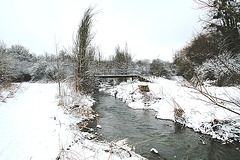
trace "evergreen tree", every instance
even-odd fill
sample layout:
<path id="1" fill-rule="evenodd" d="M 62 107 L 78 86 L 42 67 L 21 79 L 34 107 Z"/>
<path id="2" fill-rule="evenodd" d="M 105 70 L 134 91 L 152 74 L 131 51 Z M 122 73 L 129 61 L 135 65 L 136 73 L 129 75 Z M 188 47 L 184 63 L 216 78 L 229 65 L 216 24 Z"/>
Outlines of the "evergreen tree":
<path id="1" fill-rule="evenodd" d="M 240 51 L 240 4 L 239 0 L 209 0 L 205 1 L 201 0 L 196 1 L 200 3 L 200 7 L 203 8 L 207 9 L 207 15 L 208 19 L 203 21 L 207 24 L 205 28 L 211 31 L 215 31 L 221 33 L 222 37 L 222 41 L 221 48 L 223 50 L 231 51 L 232 55 L 238 54 Z"/>

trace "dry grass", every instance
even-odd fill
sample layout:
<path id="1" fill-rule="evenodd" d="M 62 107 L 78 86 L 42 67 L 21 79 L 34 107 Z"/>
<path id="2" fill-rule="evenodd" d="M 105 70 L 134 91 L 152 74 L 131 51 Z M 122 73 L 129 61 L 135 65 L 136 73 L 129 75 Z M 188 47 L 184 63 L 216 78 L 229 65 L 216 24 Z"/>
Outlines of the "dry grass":
<path id="1" fill-rule="evenodd" d="M 13 84 L 14 83 L 6 82 L 2 82 L 0 85 L 0 90 L 5 89 L 11 88 Z"/>
<path id="2" fill-rule="evenodd" d="M 85 159 L 81 154 L 75 151 L 73 151 L 68 148 L 66 149 L 62 148 L 57 157 L 56 160 L 78 160 Z"/>
<path id="3" fill-rule="evenodd" d="M 20 84 L 17 84 L 8 82 L 4 82 L 0 84 L 0 102 L 6 102 L 7 99 L 12 98 L 13 98 L 16 93 L 20 88 Z"/>
<path id="4" fill-rule="evenodd" d="M 76 92 L 74 83 L 69 82 L 65 82 L 61 84 L 61 96 L 59 96 L 59 106 L 62 106 L 65 110 L 67 112 L 73 115 L 77 118 L 89 119 L 93 119 L 95 114 L 95 113 L 92 109 L 87 102 L 84 101 L 84 99 L 88 99 L 86 98 L 88 97 L 80 92 Z"/>
<path id="5" fill-rule="evenodd" d="M 184 111 L 182 108 L 176 108 L 175 106 L 174 111 L 174 116 L 177 117 L 182 118 Z"/>
<path id="6" fill-rule="evenodd" d="M 186 123 L 186 119 L 184 114 L 185 112 L 184 111 L 177 102 L 173 99 L 172 100 L 174 107 L 174 116 L 175 122 L 178 122 L 184 125 Z"/>

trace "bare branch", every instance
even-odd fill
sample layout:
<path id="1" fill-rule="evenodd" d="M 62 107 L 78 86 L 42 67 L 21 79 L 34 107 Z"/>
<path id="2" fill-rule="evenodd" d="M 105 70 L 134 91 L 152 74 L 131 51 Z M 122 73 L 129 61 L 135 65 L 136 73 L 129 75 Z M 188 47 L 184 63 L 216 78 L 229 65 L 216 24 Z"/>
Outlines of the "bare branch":
<path id="1" fill-rule="evenodd" d="M 195 76 L 197 82 L 193 83 L 194 82 L 189 81 L 190 86 L 187 86 L 187 87 L 196 91 L 208 99 L 210 102 L 207 103 L 209 103 L 217 106 L 227 110 L 238 115 L 240 115 L 240 113 L 221 104 L 225 103 L 232 104 L 237 107 L 240 107 L 240 105 L 238 101 L 235 100 L 237 99 L 232 98 L 228 100 L 226 99 L 220 98 L 216 96 L 215 96 L 209 92 L 199 79 L 199 77 Z M 208 101 L 203 100 L 203 101 L 207 102 Z M 199 99 L 201 100 L 203 99 Z"/>

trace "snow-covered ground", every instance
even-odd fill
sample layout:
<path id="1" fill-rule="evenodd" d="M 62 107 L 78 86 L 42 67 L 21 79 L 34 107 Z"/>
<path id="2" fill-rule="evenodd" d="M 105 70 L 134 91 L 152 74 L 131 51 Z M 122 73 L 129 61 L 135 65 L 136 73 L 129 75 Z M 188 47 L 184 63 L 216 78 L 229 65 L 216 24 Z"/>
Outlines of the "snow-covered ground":
<path id="1" fill-rule="evenodd" d="M 58 87 L 56 83 L 51 84 L 27 83 L 23 83 L 12 96 L 7 97 L 10 92 L 4 91 L 1 93 L 0 112 L 0 160 L 24 160 L 29 159 L 33 160 L 37 159 L 41 160 L 54 159 L 114 159 L 141 159 L 143 158 L 131 151 L 131 148 L 127 145 L 125 140 L 108 143 L 97 142 L 86 138 L 92 136 L 92 134 L 80 132 L 78 126 L 75 124 L 87 117 L 72 114 L 65 108 L 59 105 L 59 98 L 57 97 Z M 91 107 L 93 100 L 86 96 L 83 96 L 77 105 L 84 107 Z M 60 103 L 66 103 L 67 99 L 60 101 Z M 72 99 L 68 100 L 72 103 L 77 103 Z M 72 95 L 64 95 L 70 97 Z M 61 94 L 67 94 L 66 92 Z"/>
<path id="2" fill-rule="evenodd" d="M 102 90 L 105 90 L 105 92 L 120 99 L 125 102 L 128 106 L 134 109 L 152 109 L 156 111 L 156 117 L 162 119 L 166 119 L 176 121 L 185 125 L 186 126 L 194 129 L 194 131 L 200 132 L 204 134 L 208 134 L 215 138 L 222 140 L 224 142 L 232 142 L 233 140 L 240 141 L 240 116 L 219 107 L 213 105 L 206 102 L 208 100 L 200 94 L 193 90 L 182 85 L 188 83 L 180 77 L 175 77 L 175 80 L 169 80 L 162 78 L 156 78 L 150 77 L 151 83 L 147 82 L 131 81 L 121 83 L 114 87 L 106 89 L 107 88 L 103 86 Z M 234 87 L 216 87 L 206 86 L 206 89 L 214 95 L 222 98 L 231 97 L 239 99 L 240 95 L 239 89 L 237 89 Z M 150 92 L 143 93 L 138 89 L 138 85 L 149 85 Z M 240 108 L 235 108 L 239 112 L 240 112 Z"/>

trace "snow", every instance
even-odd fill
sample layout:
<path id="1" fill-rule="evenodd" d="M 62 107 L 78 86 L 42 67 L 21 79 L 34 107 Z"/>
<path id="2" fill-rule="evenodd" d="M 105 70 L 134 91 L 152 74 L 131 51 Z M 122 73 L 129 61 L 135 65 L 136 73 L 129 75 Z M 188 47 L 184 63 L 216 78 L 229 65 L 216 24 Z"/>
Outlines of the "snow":
<path id="1" fill-rule="evenodd" d="M 153 148 L 149 151 L 156 153 L 154 154 L 158 154 L 158 151 L 154 148 Z"/>
<path id="2" fill-rule="evenodd" d="M 57 153 L 59 148 L 58 143 L 58 138 L 57 130 L 56 126 L 58 122 L 53 120 L 53 117 L 59 117 L 58 113 L 54 106 L 57 103 L 51 100 L 55 98 L 55 93 L 53 88 L 57 87 L 49 84 L 45 86 L 44 85 L 45 90 L 40 89 L 43 85 L 38 84 L 33 87 L 25 85 L 21 86 L 23 87 L 20 94 L 17 94 L 13 99 L 9 99 L 7 103 L 0 104 L 0 115 L 1 119 L 0 123 L 1 129 L 0 135 L 1 143 L 0 147 L 1 153 L 1 159 L 28 159 L 32 158 L 39 157 L 39 159 L 46 159 L 45 155 L 52 157 Z M 24 89 L 27 92 L 23 93 Z M 44 94 L 40 93 L 44 92 Z"/>
<path id="3" fill-rule="evenodd" d="M 148 78 L 152 83 L 148 82 L 144 82 L 134 81 L 123 82 L 118 85 L 111 88 L 105 89 L 100 89 L 105 92 L 120 99 L 124 102 L 130 107 L 134 109 L 152 109 L 156 111 L 156 118 L 171 120 L 182 124 L 190 128 L 193 128 L 194 131 L 200 132 L 204 134 L 208 134 L 215 138 L 222 140 L 224 142 L 232 142 L 233 140 L 240 141 L 240 116 L 221 108 L 208 103 L 206 98 L 192 89 L 185 87 L 187 83 L 184 79 L 180 77 L 176 77 L 172 80 L 162 78 L 158 78 L 148 77 Z M 206 89 L 214 95 L 223 98 L 227 96 L 231 96 L 237 99 L 240 97 L 240 92 L 234 87 L 215 87 L 206 85 Z M 141 92 L 138 88 L 139 85 L 148 85 L 151 92 Z M 239 108 L 232 108 L 239 112 L 240 112 Z M 231 108 L 233 106 L 227 106 Z"/>
<path id="4" fill-rule="evenodd" d="M 63 159 L 67 157 L 72 159 L 143 159 L 142 157 L 134 153 L 131 147 L 127 145 L 127 139 L 119 141 L 107 142 L 97 142 L 96 135 L 88 133 L 82 132 L 76 124 L 86 119 L 93 118 L 91 106 L 95 103 L 91 96 L 72 93 L 67 85 L 62 85 L 62 96 L 59 100 L 58 93 L 58 85 L 55 83 L 44 84 L 38 83 L 23 83 L 21 84 L 15 84 L 13 88 L 9 88 L 9 90 L 2 90 L 1 94 L 0 111 L 0 160 L 5 159 L 13 160 L 17 159 L 21 160 L 30 159 Z M 156 118 L 173 120 L 204 134 L 208 134 L 215 138 L 222 140 L 224 142 L 230 142 L 233 140 L 240 141 L 239 135 L 240 131 L 240 116 L 233 113 L 200 100 L 205 98 L 193 90 L 183 86 L 187 83 L 181 78 L 176 76 L 175 80 L 169 80 L 162 78 L 150 78 L 152 83 L 148 82 L 130 81 L 122 83 L 109 89 L 104 88 L 100 89 L 126 102 L 130 108 L 137 109 L 152 109 L 156 111 Z M 207 89 L 212 93 L 218 96 L 222 97 L 226 96 L 226 92 L 233 97 L 240 97 L 238 90 L 234 87 L 216 87 L 208 86 Z M 138 89 L 138 85 L 148 85 L 151 92 L 143 93 Z"/>
<path id="5" fill-rule="evenodd" d="M 96 127 L 101 129 L 102 128 L 101 125 L 97 125 Z"/>
<path id="6" fill-rule="evenodd" d="M 0 126 L 1 130 L 0 135 L 0 160 L 14 160 L 16 159 L 21 160 L 30 159 L 34 160 L 51 159 L 68 159 L 66 158 L 75 159 L 144 159 L 130 150 L 132 148 L 128 146 L 125 140 L 109 143 L 97 142 L 93 140 L 88 140 L 95 136 L 88 133 L 80 132 L 76 124 L 80 121 L 87 117 L 71 114 L 69 114 L 65 108 L 59 105 L 59 99 L 57 95 L 58 87 L 56 83 L 49 84 L 31 83 L 23 83 L 15 94 L 11 97 L 7 98 L 4 102 L 0 102 Z M 93 101 L 87 96 L 83 96 L 80 101 L 82 106 L 91 108 Z M 71 103 L 77 103 L 71 99 Z M 7 95 L 6 92 L 0 95 Z M 66 99 L 62 101 L 65 103 Z"/>

